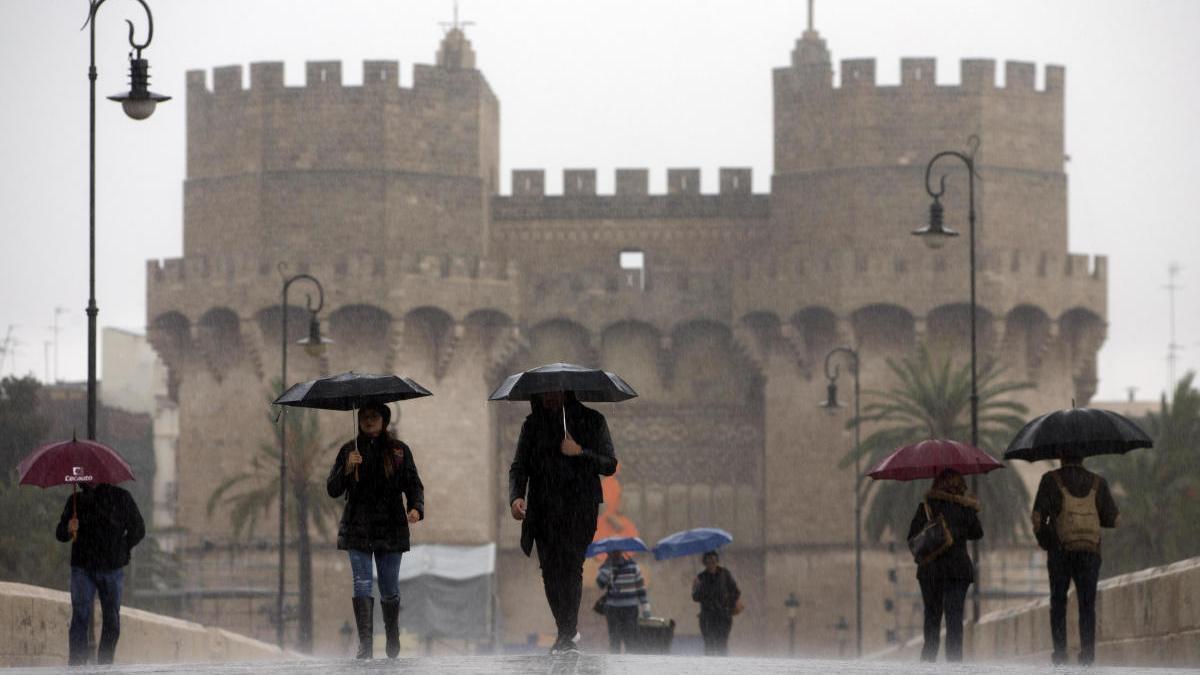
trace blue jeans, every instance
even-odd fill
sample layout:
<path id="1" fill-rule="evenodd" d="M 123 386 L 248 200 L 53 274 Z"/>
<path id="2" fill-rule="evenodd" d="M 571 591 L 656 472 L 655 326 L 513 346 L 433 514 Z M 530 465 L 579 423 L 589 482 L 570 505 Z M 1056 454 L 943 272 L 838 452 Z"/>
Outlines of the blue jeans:
<path id="1" fill-rule="evenodd" d="M 373 558 L 378 575 L 378 582 L 381 601 L 396 601 L 400 598 L 398 577 L 402 554 L 398 552 L 392 553 L 357 550 L 348 550 L 353 578 L 353 597 L 371 597 L 373 585 L 372 571 L 372 560 Z"/>
<path id="2" fill-rule="evenodd" d="M 102 629 L 97 656 L 97 664 L 111 664 L 120 632 L 120 611 L 123 581 L 123 569 L 107 570 L 89 570 L 77 567 L 71 567 L 70 592 L 72 603 L 72 615 L 69 631 L 69 665 L 86 665 L 89 655 L 88 634 L 92 619 L 94 600 L 98 592 L 102 610 Z"/>

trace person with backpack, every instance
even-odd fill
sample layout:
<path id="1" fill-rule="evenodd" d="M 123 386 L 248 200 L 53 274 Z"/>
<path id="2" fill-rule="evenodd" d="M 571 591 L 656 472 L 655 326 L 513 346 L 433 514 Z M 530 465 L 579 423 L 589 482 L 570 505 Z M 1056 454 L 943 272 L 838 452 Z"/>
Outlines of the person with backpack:
<path id="1" fill-rule="evenodd" d="M 974 566 L 967 550 L 966 541 L 982 539 L 983 531 L 978 515 L 980 502 L 968 493 L 966 482 L 958 471 L 946 469 L 938 474 L 911 521 L 908 539 L 912 540 L 931 522 L 940 523 L 946 534 L 942 535 L 943 545 L 919 559 L 916 575 L 920 587 L 924 608 L 924 643 L 921 655 L 921 661 L 934 662 L 938 653 L 943 615 L 946 623 L 945 658 L 946 662 L 960 662 L 962 658 L 964 604 L 968 588 L 974 581 Z"/>
<path id="2" fill-rule="evenodd" d="M 1080 644 L 1079 664 L 1090 665 L 1094 660 L 1095 632 L 1095 600 L 1101 562 L 1100 529 L 1117 527 L 1119 512 L 1105 479 L 1083 468 L 1081 454 L 1074 450 L 1064 450 L 1061 456 L 1061 468 L 1045 474 L 1042 478 L 1033 504 L 1032 517 L 1033 530 L 1040 546 L 1047 551 L 1047 566 L 1050 588 L 1050 620 L 1053 645 L 1052 664 L 1066 664 L 1066 609 L 1068 587 L 1074 582 L 1078 599 Z"/>

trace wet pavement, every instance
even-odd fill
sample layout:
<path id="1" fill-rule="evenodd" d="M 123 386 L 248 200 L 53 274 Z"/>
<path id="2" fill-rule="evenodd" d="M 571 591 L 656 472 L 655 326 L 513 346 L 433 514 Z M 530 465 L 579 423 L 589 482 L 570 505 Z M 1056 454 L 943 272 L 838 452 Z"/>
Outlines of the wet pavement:
<path id="1" fill-rule="evenodd" d="M 217 675 L 281 675 L 290 674 L 329 675 L 371 673 L 400 673 L 416 675 L 516 674 L 561 675 L 620 675 L 640 673 L 691 675 L 756 675 L 762 673 L 845 673 L 855 675 L 910 673 L 981 675 L 995 674 L 1000 675 L 1051 672 L 1057 673 L 1086 672 L 1090 675 L 1132 675 L 1138 673 L 1165 675 L 1172 673 L 1200 673 L 1200 668 L 1186 669 L 1094 667 L 1086 670 L 1077 668 L 1051 668 L 1041 665 L 979 664 L 934 665 L 892 661 L 848 661 L 844 660 L 627 656 L 584 654 L 576 656 L 492 656 L 407 658 L 358 662 L 348 659 L 330 659 L 212 664 L 116 665 L 111 667 L 6 669 L 4 673 L 137 673 L 203 673 Z"/>

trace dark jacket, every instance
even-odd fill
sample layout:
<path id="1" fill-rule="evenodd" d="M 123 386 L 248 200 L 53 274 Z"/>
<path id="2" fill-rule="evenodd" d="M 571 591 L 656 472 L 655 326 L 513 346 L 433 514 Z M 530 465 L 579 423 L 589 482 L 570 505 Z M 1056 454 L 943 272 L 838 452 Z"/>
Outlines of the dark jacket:
<path id="1" fill-rule="evenodd" d="M 1036 527 L 1035 536 L 1040 546 L 1046 551 L 1058 551 L 1060 547 L 1054 523 L 1062 507 L 1062 496 L 1053 474 L 1058 474 L 1067 490 L 1075 497 L 1084 497 L 1091 489 L 1094 483 L 1098 479 L 1096 502 L 1101 528 L 1115 528 L 1119 512 L 1105 479 L 1079 465 L 1066 465 L 1059 469 L 1044 474 L 1040 482 L 1033 505 L 1033 510 L 1039 521 Z"/>
<path id="2" fill-rule="evenodd" d="M 974 582 L 974 569 L 967 551 L 966 541 L 981 539 L 983 535 L 982 527 L 977 514 L 979 506 L 977 501 L 971 498 L 931 490 L 927 495 L 926 500 L 935 519 L 939 514 L 944 517 L 954 539 L 953 545 L 935 560 L 918 566 L 917 578 L 932 581 L 952 580 Z M 918 533 L 928 521 L 923 504 L 919 506 L 911 522 L 908 536 L 909 540 Z"/>
<path id="3" fill-rule="evenodd" d="M 547 524 L 571 512 L 593 510 L 603 501 L 600 477 L 615 474 L 617 462 L 604 415 L 573 400 L 565 402 L 567 430 L 584 451 L 579 456 L 569 457 L 561 453 L 561 443 L 564 437 L 562 412 L 541 409 L 535 401 L 532 411 L 523 424 L 509 472 L 509 504 L 519 498 L 526 498 L 526 516 L 522 524 L 521 546 L 527 557 L 531 553 L 534 540 L 542 535 Z"/>
<path id="4" fill-rule="evenodd" d="M 363 460 L 358 469 L 358 481 L 353 474 L 346 476 L 344 469 L 347 456 L 355 447 L 355 441 L 347 442 L 339 451 L 327 480 L 327 493 L 335 498 L 345 495 L 346 502 L 339 526 L 337 546 L 338 550 L 355 550 L 389 552 L 409 551 L 410 541 L 407 511 L 416 509 L 424 519 L 423 486 L 416 467 L 411 449 L 402 441 L 394 441 L 403 451 L 403 460 L 395 458 L 391 446 L 392 440 L 385 433 L 373 438 L 361 433 L 356 441 Z M 383 462 L 391 462 L 392 468 L 389 478 Z"/>
<path id="5" fill-rule="evenodd" d="M 726 568 L 718 566 L 715 572 L 710 573 L 706 570 L 699 573 L 694 581 L 692 589 L 692 600 L 700 603 L 701 614 L 729 618 L 733 617 L 733 611 L 740 596 L 740 591 L 732 575 Z"/>
<path id="6" fill-rule="evenodd" d="M 100 484 L 94 487 L 85 486 L 78 494 L 68 498 L 56 530 L 56 538 L 62 542 L 70 541 L 68 523 L 73 513 L 72 500 L 76 500 L 74 511 L 79 521 L 78 533 L 71 550 L 71 566 L 89 570 L 106 571 L 122 568 L 130 562 L 131 551 L 145 536 L 144 522 L 136 503 L 128 491 L 114 485 Z"/>

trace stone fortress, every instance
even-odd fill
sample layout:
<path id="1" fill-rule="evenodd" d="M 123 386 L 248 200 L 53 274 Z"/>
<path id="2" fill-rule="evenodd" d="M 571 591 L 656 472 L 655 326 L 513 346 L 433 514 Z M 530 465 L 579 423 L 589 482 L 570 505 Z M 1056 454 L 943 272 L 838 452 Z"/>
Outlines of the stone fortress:
<path id="1" fill-rule="evenodd" d="M 484 401 L 503 375 L 550 361 L 578 362 L 618 372 L 642 394 L 626 404 L 604 405 L 620 460 L 621 509 L 649 543 L 678 528 L 718 525 L 736 536 L 723 557 L 740 581 L 749 610 L 734 623 L 733 651 L 785 652 L 789 620 L 782 599 L 796 592 L 798 647 L 812 654 L 852 653 L 854 616 L 853 472 L 837 466 L 852 444 L 845 422 L 818 409 L 827 385 L 821 363 L 835 345 L 852 345 L 861 352 L 863 389 L 885 389 L 893 383 L 885 362 L 925 344 L 965 360 L 968 330 L 966 237 L 932 253 L 913 235 L 929 206 L 921 181 L 928 158 L 977 134 L 980 357 L 1002 360 L 1011 378 L 1037 383 L 1022 399 L 1034 411 L 1089 401 L 1097 381 L 1095 357 L 1106 331 L 1106 260 L 1068 252 L 1062 68 L 1048 65 L 1039 90 L 1033 63 L 1006 62 L 1001 87 L 993 60 L 963 60 L 959 85 L 938 84 L 933 59 L 903 59 L 899 86 L 878 86 L 874 60 L 842 60 L 838 87 L 827 45 L 810 26 L 774 78 L 774 170 L 769 194 L 754 194 L 750 169 L 721 168 L 718 194 L 701 193 L 699 168 L 668 169 L 667 194 L 649 194 L 646 169 L 618 169 L 614 194 L 597 194 L 595 170 L 565 170 L 563 194 L 546 194 L 544 170 L 513 170 L 511 195 L 498 194 L 500 108 L 461 29 L 448 30 L 433 65 L 415 65 L 412 87 L 400 87 L 396 61 L 366 61 L 362 86 L 344 86 L 338 62 L 309 62 L 304 87 L 286 87 L 281 63 L 252 63 L 248 89 L 239 65 L 188 73 L 183 258 L 148 262 L 148 317 L 152 342 L 170 368 L 170 389 L 179 407 L 176 520 L 196 546 L 186 554 L 185 585 L 196 588 L 274 588 L 274 514 L 257 530 L 257 546 L 230 547 L 227 510 L 206 515 L 208 498 L 221 480 L 247 470 L 259 446 L 272 440 L 265 403 L 280 369 L 280 312 L 288 311 L 292 344 L 306 335 L 305 285 L 292 287 L 291 306 L 281 309 L 279 265 L 320 278 L 326 293 L 321 325 L 334 342 L 318 360 L 293 347 L 288 363 L 291 382 L 348 370 L 403 373 L 428 386 L 436 396 L 400 405 L 399 435 L 410 443 L 425 483 L 428 519 L 414 530 L 415 543 L 497 544 L 497 606 L 504 643 L 552 630 L 535 562 L 522 557 L 506 501 L 507 470 L 525 405 Z M 349 614 L 350 575 L 342 553 L 318 538 L 314 544 L 317 648 L 336 649 Z M 866 651 L 881 648 L 896 619 L 881 601 L 898 593 L 887 572 L 900 562 L 902 582 L 912 581 L 903 557 L 870 543 L 863 558 Z M 698 560 L 646 563 L 656 613 L 676 618 L 678 638 L 699 633 L 688 591 Z M 196 619 L 272 639 L 265 592 L 239 615 L 216 599 L 189 605 Z M 966 176 L 948 164 L 947 221 L 965 234 Z M 348 438 L 348 414 L 319 413 L 328 441 Z M 585 577 L 584 641 L 602 640 L 603 626 L 586 608 L 596 591 Z M 628 252 L 642 253 L 641 265 L 620 265 Z"/>

